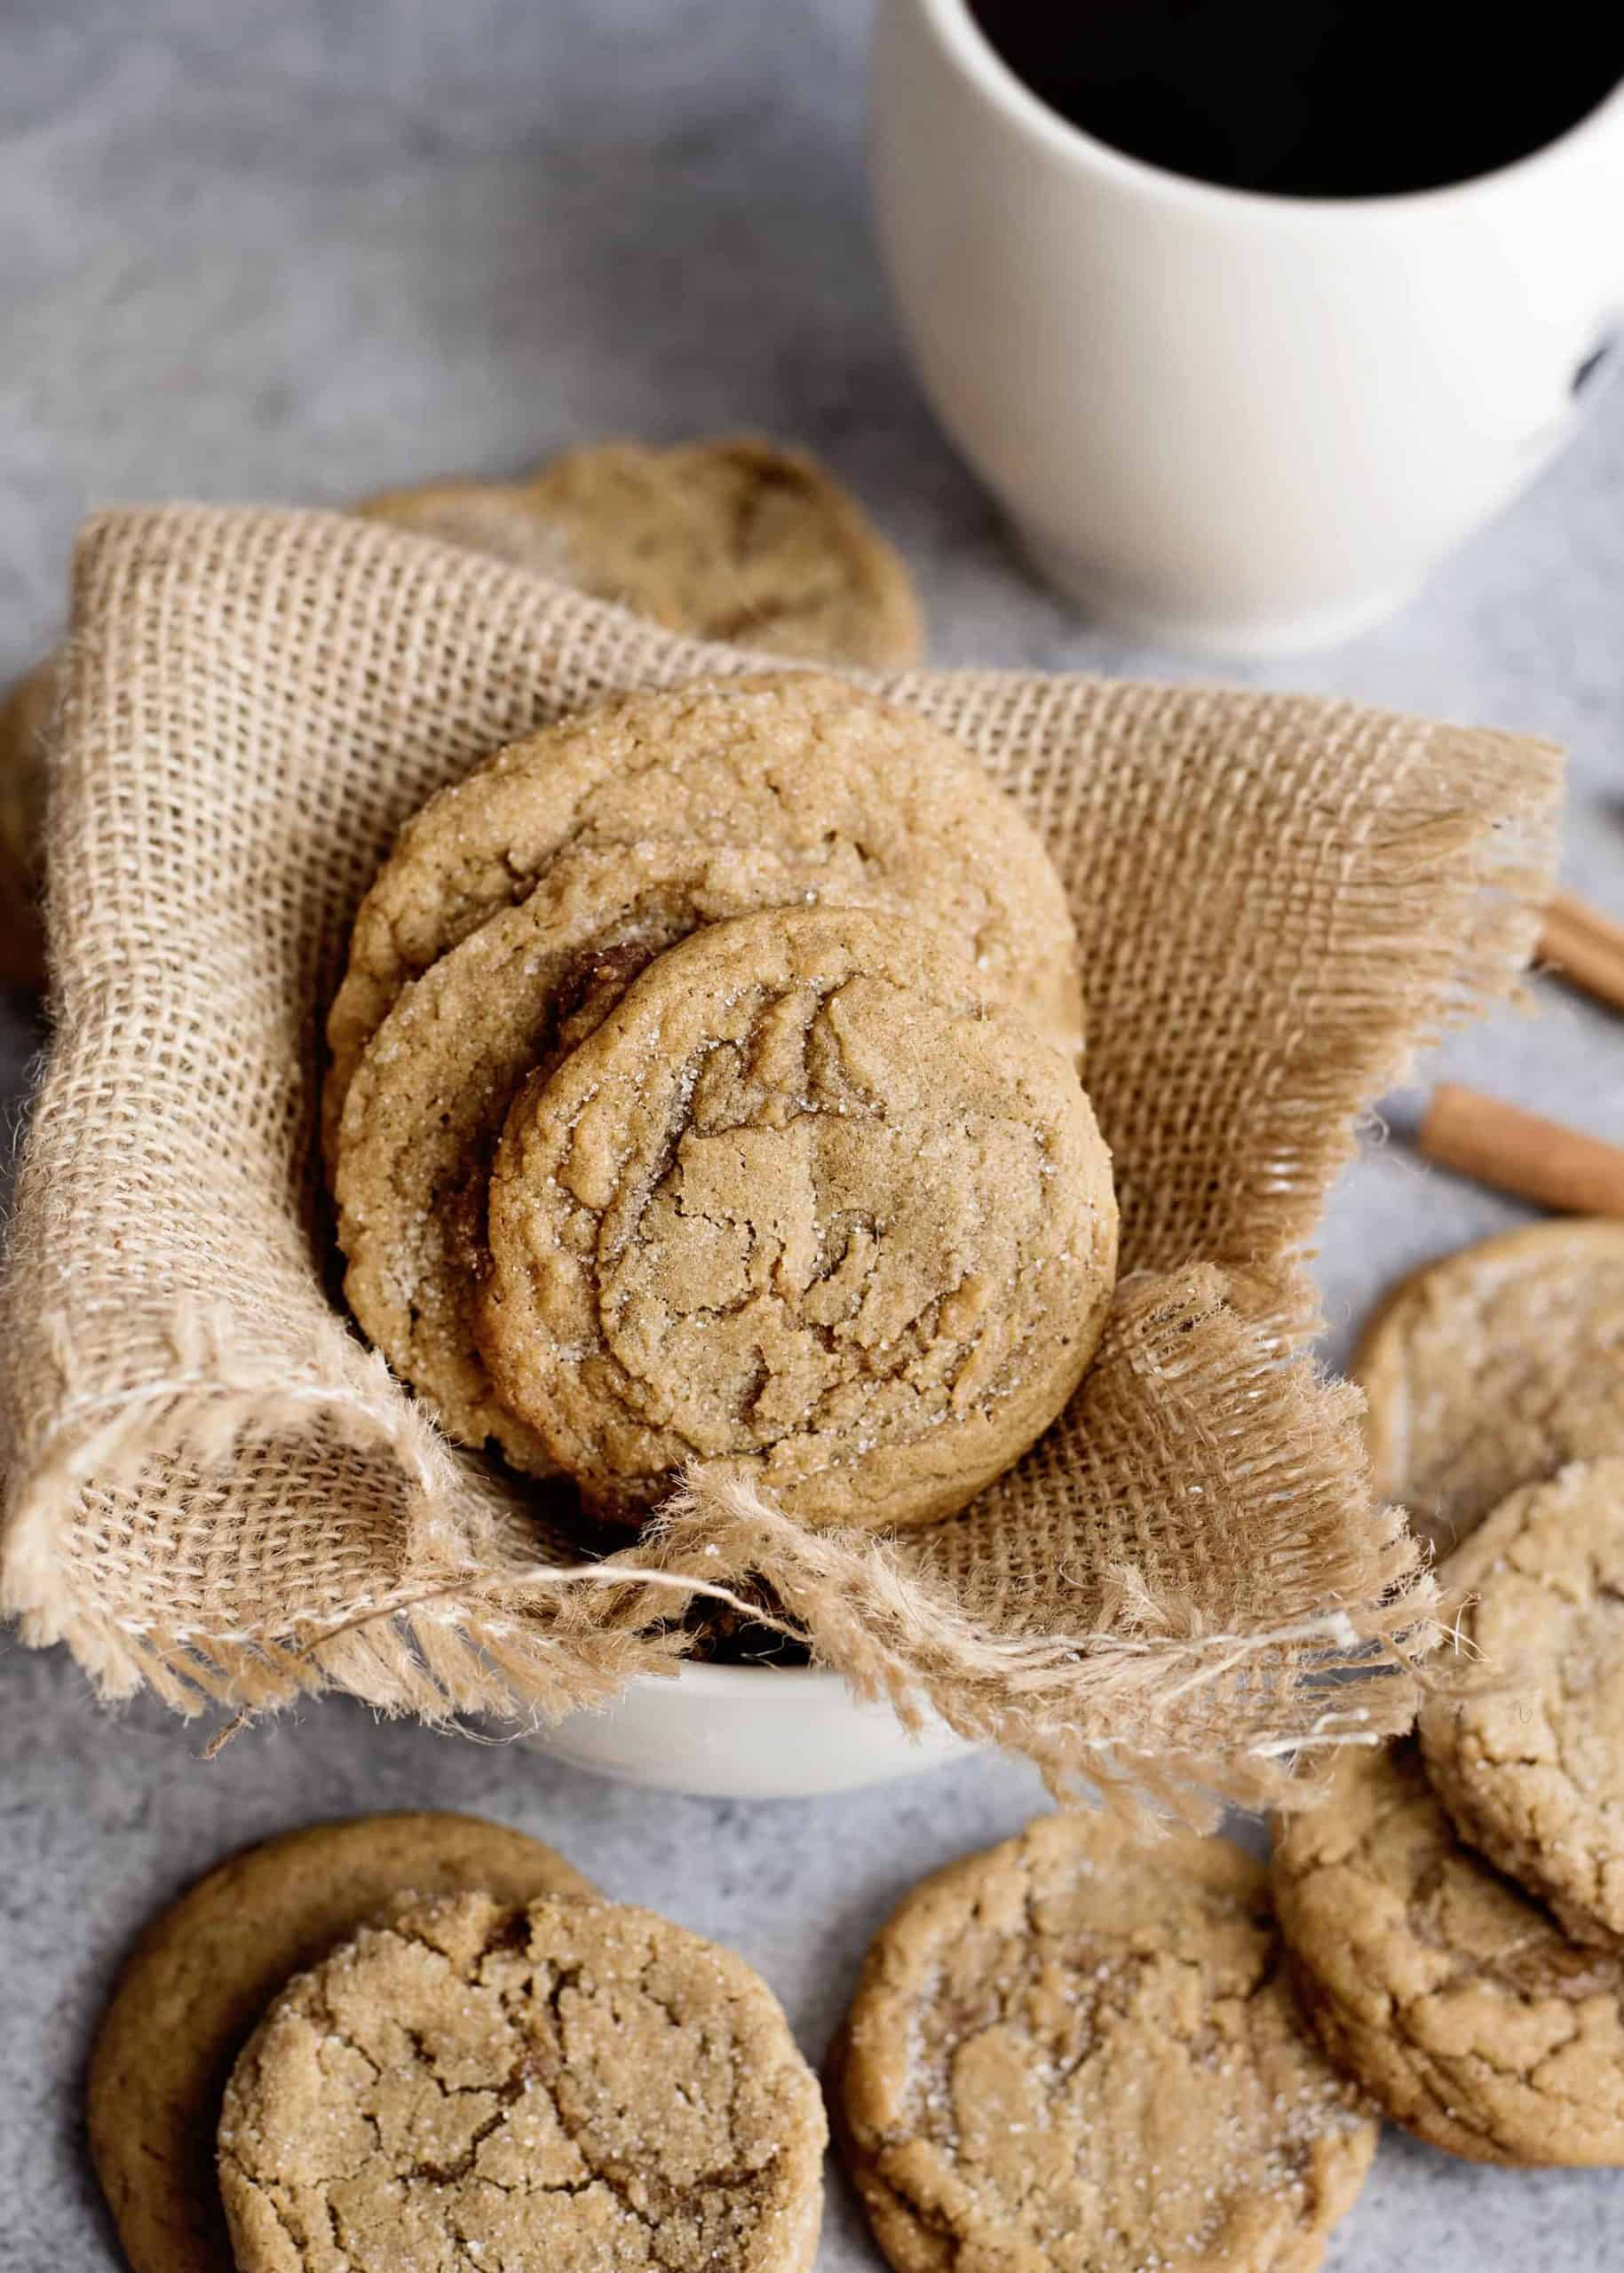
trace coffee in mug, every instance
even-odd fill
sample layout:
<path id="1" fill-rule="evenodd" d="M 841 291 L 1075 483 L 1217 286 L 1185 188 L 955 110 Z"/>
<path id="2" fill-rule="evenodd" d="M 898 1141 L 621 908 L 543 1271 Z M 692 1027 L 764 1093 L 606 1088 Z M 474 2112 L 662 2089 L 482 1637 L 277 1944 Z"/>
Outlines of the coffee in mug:
<path id="1" fill-rule="evenodd" d="M 972 0 L 971 12 L 986 40 L 1027 87 L 1060 116 L 1116 150 L 1176 174 L 1230 187 L 1295 197 L 1354 198 L 1425 190 L 1491 173 L 1554 141 L 1585 117 L 1624 79 L 1624 21 L 1594 0 L 1559 0 L 1527 20 L 1488 9 L 1384 0 L 1106 0 L 1085 9 L 1047 0 Z"/>

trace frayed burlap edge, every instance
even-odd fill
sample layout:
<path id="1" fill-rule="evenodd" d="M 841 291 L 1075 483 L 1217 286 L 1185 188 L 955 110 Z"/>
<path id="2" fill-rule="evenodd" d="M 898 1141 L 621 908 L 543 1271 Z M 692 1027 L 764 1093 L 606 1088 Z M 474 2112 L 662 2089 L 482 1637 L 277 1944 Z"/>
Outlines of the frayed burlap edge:
<path id="1" fill-rule="evenodd" d="M 47 1444 L 33 1443 L 12 1477 L 3 1598 L 32 1643 L 65 1640 L 109 1697 L 150 1683 L 178 1711 L 273 1707 L 328 1685 L 435 1721 L 469 1713 L 539 1717 L 611 1695 L 632 1674 L 672 1670 L 684 1642 L 668 1628 L 626 1621 L 626 1589 L 657 1620 L 666 1596 L 732 1592 L 768 1553 L 780 1595 L 821 1659 L 908 1715 L 932 1708 L 963 1735 L 1028 1752 L 1054 1784 L 1112 1771 L 1169 1790 L 1193 1778 L 1246 1799 L 1279 1798 L 1294 1757 L 1407 1726 L 1416 1700 L 1416 1660 L 1432 1641 L 1433 1586 L 1397 1512 L 1373 1518 L 1361 1589 L 1317 1617 L 1269 1631 L 1201 1631 L 1122 1568 L 1083 1631 L 1026 1642 L 975 1627 L 886 1541 L 811 1539 L 755 1496 L 684 1497 L 635 1550 L 591 1564 L 545 1562 L 493 1490 L 483 1529 L 466 1525 L 471 1469 L 335 1321 L 330 1382 L 287 1389 L 202 1319 L 175 1319 L 173 1374 L 100 1399 L 76 1382 L 67 1320 L 44 1315 L 29 1330 L 51 1344 L 63 1390 Z M 1327 1181 L 1352 1149 L 1351 1113 L 1403 1071 L 1414 1049 L 1505 992 L 1531 947 L 1549 874 L 1556 754 L 1491 734 L 1446 727 L 1420 730 L 1446 760 L 1438 812 L 1368 860 L 1351 847 L 1345 889 L 1369 893 L 1380 952 L 1403 958 L 1409 978 L 1377 1031 L 1352 1008 L 1314 1109 L 1327 1132 L 1258 1245 L 1277 1258 L 1255 1278 L 1206 1267 L 1187 1274 L 1186 1353 L 1219 1370 L 1254 1428 L 1262 1421 L 1292 1447 L 1295 1473 L 1357 1497 L 1362 1476 L 1356 1393 L 1319 1381 L 1300 1348 L 1315 1311 L 1306 1271 L 1279 1253 L 1306 1238 Z M 63 1593 L 52 1564 L 52 1534 L 87 1488 L 110 1488 L 164 1456 L 218 1464 L 281 1430 L 308 1430 L 313 1422 L 341 1442 L 389 1453 L 400 1472 L 409 1576 L 322 1631 L 285 1636 L 135 1627 Z M 952 723 L 953 674 L 883 682 L 884 690 Z M 1114 1724 L 1161 1718 L 1169 1740 L 1154 1757 L 1111 1751 Z M 1188 1699 L 1205 1699 L 1235 1741 L 1208 1749 Z M 10 1278 L 13 1331 L 28 1285 L 26 1236 Z M 455 1477 L 463 1517 L 448 1526 L 442 1507 Z M 747 668 L 748 660 L 701 653 L 701 668 Z M 1131 1287 L 1113 1328 L 1133 1331 Z M 49 1205 L 36 1211 L 35 1236 L 49 1235 Z"/>
<path id="2" fill-rule="evenodd" d="M 995 1635 L 913 1570 L 890 1539 L 809 1532 L 754 1491 L 685 1489 L 634 1548 L 590 1562 L 542 1562 L 495 1494 L 483 1539 L 439 1520 L 448 1447 L 372 1355 L 362 1360 L 374 1395 L 362 1402 L 353 1382 L 289 1392 L 262 1366 L 234 1355 L 203 1320 L 177 1326 L 173 1374 L 109 1407 L 73 1406 L 74 1424 L 14 1507 L 6 1558 L 8 1601 L 28 1643 L 66 1642 L 109 1699 L 148 1687 L 186 1718 L 222 1708 L 242 1719 L 330 1687 L 441 1725 L 466 1715 L 539 1724 L 564 1711 L 609 1699 L 630 1676 L 676 1671 L 688 1638 L 661 1623 L 697 1594 L 761 1614 L 734 1590 L 765 1564 L 794 1629 L 864 1696 L 885 1698 L 912 1727 L 931 1711 L 963 1738 L 1025 1753 L 1061 1795 L 1082 1781 L 1110 1797 L 1148 1794 L 1194 1820 L 1209 1792 L 1261 1806 L 1303 1796 L 1298 1757 L 1402 1731 L 1414 1716 L 1422 1659 L 1436 1641 L 1435 1585 L 1398 1509 L 1384 1510 L 1376 1593 L 1279 1628 L 1219 1630 L 1154 1598 L 1131 1564 L 1114 1571 L 1107 1599 L 1075 1634 Z M 307 1431 L 317 1416 L 368 1454 L 386 1446 L 410 1485 L 412 1579 L 375 1601 L 360 1600 L 324 1635 L 275 1643 L 251 1635 L 135 1628 L 97 1614 L 47 1610 L 50 1526 L 92 1478 L 104 1490 L 147 1470 L 158 1447 L 204 1468 L 285 1428 Z M 1360 1468 L 1360 1398 L 1351 1383 L 1325 1382 L 1307 1358 L 1258 1363 L 1271 1341 L 1227 1300 L 1223 1273 L 1202 1269 L 1172 1289 L 1162 1279 L 1124 1286 L 1111 1326 L 1119 1347 L 1145 1349 L 1161 1384 L 1176 1382 L 1153 1345 L 1172 1334 L 1219 1436 L 1265 1437 L 1282 1447 L 1274 1489 L 1327 1493 Z M 1222 1751 L 1176 1742 L 1151 1753 L 1111 1743 L 1107 1731 L 1155 1715 L 1176 1731 L 1202 1708 L 1234 1732 Z"/>

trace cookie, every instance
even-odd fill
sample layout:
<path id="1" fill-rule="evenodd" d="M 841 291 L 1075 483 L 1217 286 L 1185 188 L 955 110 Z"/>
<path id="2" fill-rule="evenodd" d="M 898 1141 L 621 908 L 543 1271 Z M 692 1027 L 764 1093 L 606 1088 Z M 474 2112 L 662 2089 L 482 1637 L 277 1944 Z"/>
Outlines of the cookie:
<path id="1" fill-rule="evenodd" d="M 907 566 L 852 496 L 808 454 L 746 434 L 661 448 L 622 441 L 574 450 L 519 483 L 443 480 L 377 493 L 350 509 L 359 517 L 408 528 L 619 602 L 670 629 L 799 660 L 900 669 L 919 661 L 924 643 L 919 606 Z M 12 905 L 0 935 L 0 982 L 39 991 L 45 982 L 44 935 L 35 899 L 44 782 L 36 751 L 52 695 L 56 658 L 46 658 L 0 705 L 0 882 Z"/>
<path id="2" fill-rule="evenodd" d="M 1624 1966 L 1616 1955 L 1571 1943 L 1552 1917 L 1461 1842 L 1411 1741 L 1393 1747 L 1351 1750 L 1342 1761 L 1325 1802 L 1289 1821 L 1277 1838 L 1272 1876 L 1277 1910 L 1304 2004 L 1329 2054 L 1358 2079 L 1393 2119 L 1433 2144 L 1477 2162 L 1584 2166 L 1624 2164 Z"/>
<path id="3" fill-rule="evenodd" d="M 502 1826 L 456 1814 L 416 1811 L 321 1825 L 274 1838 L 235 1855 L 202 1879 L 151 1924 L 123 1968 L 97 2039 L 88 2077 L 89 2138 L 95 2166 L 132 2273 L 230 2273 L 232 2258 L 218 2198 L 212 2144 L 222 2091 L 233 2063 L 270 2000 L 295 1971 L 313 1962 L 368 1917 L 398 1908 L 403 1889 L 432 1897 L 479 1887 L 511 1904 L 545 1894 L 590 1896 L 595 1889 L 547 1846 Z"/>
<path id="4" fill-rule="evenodd" d="M 521 1094 L 508 1118 L 489 1186 L 490 1273 L 481 1290 L 476 1330 L 499 1394 L 606 1517 L 636 1519 L 685 1467 L 760 1485 L 809 1524 L 904 1526 L 951 1514 L 1016 1460 L 1064 1406 L 1098 1341 L 1115 1276 L 1116 1216 L 1108 1156 L 1068 1061 L 999 1011 L 969 968 L 918 925 L 857 910 L 795 909 L 707 926 L 650 964 L 592 1035 Z"/>
<path id="5" fill-rule="evenodd" d="M 1445 1555 L 1510 1492 L 1551 1475 L 1568 1461 L 1624 1453 L 1624 1223 L 1572 1220 L 1542 1224 L 1482 1242 L 1427 1266 L 1402 1282 L 1381 1309 L 1361 1342 L 1351 1371 L 1367 1397 L 1367 1434 L 1377 1497 L 1406 1504 L 1418 1532 Z"/>
<path id="6" fill-rule="evenodd" d="M 1226 1841 L 1176 1832 L 1142 1845 L 1097 1815 L 1043 1818 L 1019 1837 L 939 1872 L 908 1896 L 873 1944 L 832 2063 L 836 2134 L 880 2247 L 898 2273 L 942 2273 L 953 2265 L 1021 2268 L 1024 2273 L 1138 2273 L 1146 2267 L 1220 2268 L 1236 2273 L 1311 2273 L 1331 2229 L 1356 2198 L 1375 2150 L 1376 2126 L 1309 2037 L 1284 1981 L 1264 1869 Z"/>
<path id="7" fill-rule="evenodd" d="M 1036 834 L 957 742 L 911 713 L 810 673 L 705 682 L 609 702 L 517 743 L 430 801 L 404 828 L 356 915 L 347 971 L 329 1016 L 330 1065 L 322 1106 L 329 1163 L 346 1092 L 361 1053 L 406 985 L 503 908 L 524 899 L 561 853 L 653 845 L 770 852 L 787 864 L 822 868 L 844 900 L 910 907 L 953 942 L 1045 1034 L 1080 1048 L 1083 1014 L 1076 945 L 1063 887 Z"/>
<path id="8" fill-rule="evenodd" d="M 358 511 L 565 581 L 676 630 L 804 661 L 898 669 L 919 661 L 924 643 L 918 604 L 907 567 L 855 501 L 810 455 L 757 437 L 738 434 L 661 448 L 624 440 L 576 448 L 517 483 L 440 482 L 368 498 Z"/>
<path id="9" fill-rule="evenodd" d="M 1624 1457 L 1564 1469 L 1555 1479 L 1517 1492 L 1484 1522 L 1446 1565 L 1445 1581 L 1465 1594 L 1458 1627 L 1494 1683 L 1429 1699 L 1421 1714 L 1419 1733 L 1429 1777 L 1462 1835 L 1554 1910 L 1574 1939 L 1624 1944 Z"/>
<path id="10" fill-rule="evenodd" d="M 467 2268 L 598 2267 L 630 2273 L 808 2273 L 820 2231 L 825 2120 L 819 2091 L 770 1990 L 739 1958 L 649 1913 L 611 1904 L 543 1899 L 515 1907 L 471 1893 L 408 1912 L 390 1927 L 364 1930 L 282 1991 L 236 2063 L 225 2095 L 218 2137 L 221 2189 L 241 2273 L 464 2273 Z"/>
<path id="11" fill-rule="evenodd" d="M 737 434 L 660 449 L 632 442 L 609 442 L 572 451 L 543 469 L 526 487 L 526 495 L 565 538 L 570 581 L 674 630 L 809 661 L 840 662 L 879 669 L 907 668 L 920 661 L 924 639 L 917 601 L 906 566 L 854 501 L 810 455 L 753 436 Z"/>
<path id="12" fill-rule="evenodd" d="M 557 1472 L 540 1439 L 499 1402 L 473 1334 L 474 1305 L 486 1263 L 485 1216 L 491 1161 L 510 1105 L 533 1068 L 557 1046 L 572 1046 L 584 1022 L 579 1008 L 562 1039 L 558 1021 L 583 992 L 596 1020 L 607 1010 L 610 976 L 620 988 L 655 954 L 699 926 L 759 908 L 844 897 L 866 890 L 861 864 L 853 859 L 788 865 L 769 853 L 655 843 L 561 856 L 527 900 L 494 916 L 405 989 L 365 1050 L 349 1089 L 337 1144 L 333 1187 L 349 1305 L 363 1330 L 456 1439 L 477 1447 L 492 1440 L 514 1466 L 538 1476 Z"/>
<path id="13" fill-rule="evenodd" d="M 43 749 L 54 704 L 57 681 L 56 659 L 50 656 L 14 686 L 0 709 L 0 890 L 4 899 L 4 918 L 0 920 L 0 983 L 33 992 L 42 991 L 46 982 L 45 944 L 40 908 L 41 844 L 46 785 Z"/>
<path id="14" fill-rule="evenodd" d="M 567 580 L 570 564 L 569 548 L 560 529 L 543 511 L 523 486 L 468 481 L 442 481 L 376 494 L 353 509 L 359 517 L 387 522 L 550 577 Z"/>

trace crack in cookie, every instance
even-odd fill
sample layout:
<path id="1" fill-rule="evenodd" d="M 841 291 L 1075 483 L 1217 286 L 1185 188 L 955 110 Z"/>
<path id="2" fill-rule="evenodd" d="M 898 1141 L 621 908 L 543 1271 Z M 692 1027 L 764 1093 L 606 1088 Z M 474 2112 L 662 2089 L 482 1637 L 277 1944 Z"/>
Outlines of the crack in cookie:
<path id="1" fill-rule="evenodd" d="M 748 1477 L 814 1524 L 907 1525 L 949 1515 L 1020 1455 L 1063 1407 L 1098 1342 L 1115 1277 L 1116 1218 L 1108 1155 L 1068 1062 L 1005 1015 L 969 969 L 917 926 L 859 911 L 793 909 L 709 926 L 653 962 L 568 1057 L 529 1082 L 511 1110 L 489 1187 L 490 1274 L 480 1292 L 477 1334 L 499 1394 L 606 1514 L 634 1518 L 660 1498 L 678 1468 Z"/>
<path id="2" fill-rule="evenodd" d="M 1473 2159 L 1515 2164 L 1598 2166 L 1624 2164 L 1624 1962 L 1617 1954 L 1573 1944 L 1550 1915 L 1460 1841 L 1427 1777 L 1415 1743 L 1351 1754 L 1340 1763 L 1326 1801 L 1287 1822 L 1277 1837 L 1273 1870 L 1276 1906 L 1307 2007 L 1329 2051 L 1353 2072 L 1394 2119 L 1432 2143 Z"/>
<path id="3" fill-rule="evenodd" d="M 232 2063 L 270 1999 L 294 1972 L 314 1962 L 360 1924 L 400 1909 L 411 1888 L 420 1898 L 480 1886 L 515 1904 L 544 1893 L 592 1896 L 591 1885 L 551 1849 L 505 1826 L 463 1816 L 423 1811 L 317 1825 L 265 1842 L 231 1857 L 194 1885 L 153 1923 L 125 1965 L 94 2047 L 89 2076 L 89 2136 L 93 2158 L 132 2273 L 216 2273 L 229 2259 L 210 2149 L 223 2088 Z"/>
<path id="4" fill-rule="evenodd" d="M 1419 1533 L 1441 1555 L 1448 1554 L 1510 1492 L 1549 1477 L 1568 1462 L 1624 1453 L 1624 1223 L 1568 1221 L 1545 1223 L 1479 1243 L 1414 1272 L 1389 1296 L 1365 1333 L 1351 1371 L 1367 1398 L 1367 1433 L 1376 1497 L 1405 1504 Z"/>
<path id="5" fill-rule="evenodd" d="M 1551 1481 L 1516 1493 L 1485 1520 L 1445 1566 L 1445 1581 L 1465 1596 L 1459 1618 L 1460 1635 L 1493 1678 L 1458 1696 L 1437 1695 L 1423 1705 L 1419 1732 L 1430 1778 L 1463 1837 L 1549 1905 L 1575 1938 L 1615 1947 L 1624 1943 L 1624 1457 L 1570 1466 Z"/>
<path id="6" fill-rule="evenodd" d="M 1076 944 L 1063 888 L 1041 842 L 1014 805 L 953 739 L 913 714 L 810 673 L 701 682 L 678 691 L 624 696 L 517 743 L 433 798 L 406 824 L 356 915 L 347 970 L 329 1016 L 330 1065 L 323 1098 L 323 1142 L 331 1165 L 348 1089 L 361 1055 L 406 986 L 494 915 L 528 895 L 558 858 L 569 851 L 608 853 L 639 846 L 769 855 L 810 874 L 807 887 L 844 903 L 907 908 L 974 964 L 987 982 L 1063 1047 L 1081 1049 L 1082 1012 Z"/>
<path id="7" fill-rule="evenodd" d="M 1138 1844 L 1118 1825 L 1085 1813 L 1042 1818 L 1015 1841 L 955 1865 L 914 1889 L 872 1945 L 831 2069 L 840 2142 L 881 2247 L 899 2273 L 946 2273 L 963 2262 L 1022 2264 L 1036 2273 L 1133 2273 L 1148 2265 L 1221 2265 L 1239 2273 L 1304 2273 L 1319 2263 L 1327 2234 L 1356 2197 L 1374 2150 L 1375 2124 L 1307 2035 L 1284 1983 L 1264 1871 L 1229 1843 L 1175 1832 Z"/>
<path id="8" fill-rule="evenodd" d="M 282 1991 L 237 2062 L 218 2130 L 221 2187 L 242 2273 L 396 2273 L 403 2263 L 438 2273 L 475 2262 L 603 2263 L 621 2273 L 809 2273 L 820 2221 L 825 2124 L 820 2096 L 770 1991 L 740 1960 L 650 1913 L 611 1904 L 541 1899 L 516 1911 L 471 1894 L 407 1911 L 386 1928 L 365 1930 Z"/>
<path id="9" fill-rule="evenodd" d="M 515 1468 L 542 1476 L 557 1472 L 542 1440 L 500 1401 L 475 1339 L 473 1318 L 487 1259 L 486 1208 L 492 1160 L 510 1105 L 535 1067 L 572 1049 L 653 957 L 701 926 L 774 906 L 879 899 L 857 871 L 836 862 L 789 866 L 772 854 L 655 843 L 560 857 L 526 900 L 495 915 L 407 986 L 365 1049 L 349 1087 L 336 1146 L 333 1182 L 339 1245 L 346 1258 L 345 1296 L 361 1328 L 456 1439 L 477 1448 L 492 1440 Z"/>

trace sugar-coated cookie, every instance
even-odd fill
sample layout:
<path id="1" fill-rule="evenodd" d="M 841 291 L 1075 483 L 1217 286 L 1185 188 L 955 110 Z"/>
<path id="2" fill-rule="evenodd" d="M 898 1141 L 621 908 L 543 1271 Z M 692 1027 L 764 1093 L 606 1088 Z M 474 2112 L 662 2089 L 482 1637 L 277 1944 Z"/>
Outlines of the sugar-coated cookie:
<path id="1" fill-rule="evenodd" d="M 500 1403 L 474 1337 L 473 1310 L 487 1265 L 486 1208 L 491 1164 L 509 1106 L 533 1069 L 606 1010 L 609 985 L 620 989 L 655 954 L 701 925 L 772 906 L 828 902 L 875 891 L 855 862 L 785 863 L 770 852 L 654 842 L 560 855 L 527 899 L 495 915 L 407 986 L 365 1049 L 345 1097 L 332 1179 L 347 1301 L 360 1327 L 454 1437 L 474 1447 L 492 1441 L 516 1468 L 542 1476 L 555 1469 L 539 1437 Z"/>
<path id="2" fill-rule="evenodd" d="M 388 1927 L 363 1930 L 283 1990 L 237 2061 L 225 2095 L 218 2137 L 221 2188 L 240 2273 L 463 2273 L 471 2267 L 598 2267 L 632 2273 L 811 2273 L 820 2221 L 825 2119 L 820 2096 L 772 1992 L 739 1958 L 649 1913 L 609 1904 L 543 1898 L 516 1907 L 472 1893 L 412 1910 Z"/>
<path id="3" fill-rule="evenodd" d="M 1463 1837 L 1549 1905 L 1575 1939 L 1624 1944 L 1624 1457 L 1565 1468 L 1555 1478 L 1516 1493 L 1485 1520 L 1444 1567 L 1444 1582 L 1462 1596 L 1458 1620 L 1461 1639 L 1480 1662 L 1481 1678 L 1458 1697 L 1440 1692 L 1424 1702 L 1418 1731 L 1430 1778 Z"/>
<path id="4" fill-rule="evenodd" d="M 1356 2077 L 1395 2120 L 1437 2146 L 1473 2160 L 1512 2164 L 1591 2166 L 1624 2164 L 1624 1960 L 1572 1942 L 1551 1915 L 1461 1841 L 1411 1740 L 1393 1746 L 1351 1749 L 1340 1762 L 1327 1801 L 1288 1820 L 1277 1840 L 1272 1873 L 1276 1907 L 1304 2004 L 1332 2057 Z"/>
<path id="5" fill-rule="evenodd" d="M 230 2273 L 232 2260 L 215 2174 L 214 2134 L 225 2085 L 235 2057 L 269 2001 L 289 1979 L 369 1918 L 398 1910 L 407 1889 L 414 1901 L 479 1887 L 511 1905 L 544 1894 L 591 1896 L 592 1886 L 549 1847 L 511 1828 L 471 1817 L 424 1810 L 322 1824 L 273 1838 L 232 1857 L 199 1881 L 151 1923 L 123 1968 L 93 2049 L 88 2081 L 89 2144 L 131 2273 Z"/>
<path id="6" fill-rule="evenodd" d="M 826 897 L 909 908 L 953 943 L 1045 1034 L 1074 1049 L 1081 1045 L 1082 1006 L 1076 944 L 1063 887 L 1038 836 L 960 744 L 914 714 L 814 674 L 772 674 L 621 697 L 524 740 L 434 797 L 406 824 L 356 915 L 347 970 L 331 1008 L 323 1123 L 330 1163 L 348 1087 L 362 1052 L 405 986 L 500 910 L 526 899 L 560 854 L 645 846 L 765 853 L 828 878 Z"/>
<path id="7" fill-rule="evenodd" d="M 1417 1530 L 1446 1555 L 1509 1493 L 1551 1475 L 1567 1461 L 1624 1453 L 1624 1222 L 1565 1220 L 1544 1223 L 1486 1240 L 1422 1268 L 1397 1287 L 1367 1328 L 1351 1369 L 1367 1398 L 1367 1432 L 1377 1496 L 1406 1505 Z"/>
<path id="8" fill-rule="evenodd" d="M 499 1146 L 489 1196 L 490 1275 L 481 1290 L 478 1336 L 499 1393 L 607 1517 L 636 1518 L 689 1466 L 762 1485 L 788 1509 L 817 1525 L 906 1525 L 949 1515 L 1014 1461 L 1064 1406 L 1099 1340 L 1114 1280 L 1117 1224 L 1108 1155 L 1068 1059 L 1004 1014 L 969 967 L 920 926 L 859 910 L 792 909 L 708 926 L 652 962 L 590 1036 L 519 1094 Z"/>
<path id="9" fill-rule="evenodd" d="M 939 2273 L 952 2265 L 1022 2267 L 1026 2273 L 1140 2273 L 1146 2267 L 1224 2268 L 1226 2273 L 1312 2273 L 1330 2230 L 1358 2195 L 1374 2150 L 1377 2126 L 1315 2045 L 1284 1982 L 1264 1871 L 1227 1841 L 1175 1832 L 1145 1843 L 1096 1815 L 1042 1818 L 1019 1837 L 948 1867 L 910 1893 L 874 1943 L 831 2065 L 836 2132 L 880 2247 L 898 2273 Z"/>

